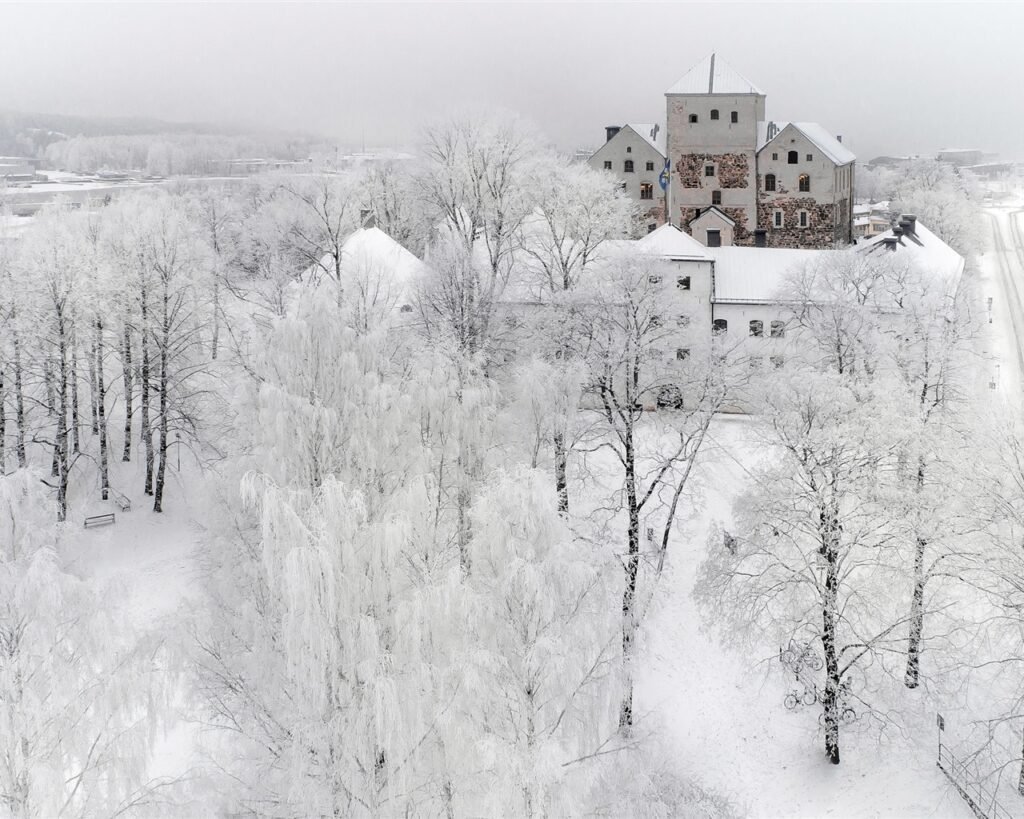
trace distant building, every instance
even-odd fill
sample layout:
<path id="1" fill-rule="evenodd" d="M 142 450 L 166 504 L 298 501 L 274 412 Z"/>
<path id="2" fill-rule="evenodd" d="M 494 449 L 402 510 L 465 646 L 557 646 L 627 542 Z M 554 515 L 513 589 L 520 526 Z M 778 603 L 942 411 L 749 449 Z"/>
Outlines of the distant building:
<path id="1" fill-rule="evenodd" d="M 939 151 L 936 158 L 940 161 L 950 163 L 959 166 L 968 166 L 980 164 L 985 156 L 980 149 L 947 148 Z"/>
<path id="2" fill-rule="evenodd" d="M 855 240 L 869 239 L 887 231 L 891 228 L 891 220 L 888 201 L 883 202 L 858 204 L 854 206 L 853 232 Z"/>
<path id="3" fill-rule="evenodd" d="M 606 127 L 606 143 L 588 159 L 590 167 L 610 172 L 618 179 L 625 193 L 642 208 L 645 229 L 651 232 L 666 222 L 666 207 L 665 194 L 658 179 L 665 167 L 665 136 L 660 124 L 633 124 Z"/>
<path id="4" fill-rule="evenodd" d="M 667 155 L 672 167 L 669 201 L 670 222 L 687 230 L 707 246 L 743 245 L 768 247 L 822 248 L 851 243 L 855 155 L 821 125 L 805 122 L 771 122 L 766 119 L 765 93 L 713 54 L 696 65 L 666 92 Z"/>

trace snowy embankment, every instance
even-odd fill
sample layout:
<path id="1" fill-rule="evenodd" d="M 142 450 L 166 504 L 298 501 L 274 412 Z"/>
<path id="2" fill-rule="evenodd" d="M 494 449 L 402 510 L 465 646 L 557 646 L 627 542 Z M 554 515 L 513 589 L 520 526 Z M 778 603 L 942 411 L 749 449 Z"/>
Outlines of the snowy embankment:
<path id="1" fill-rule="evenodd" d="M 666 746 L 673 754 L 679 773 L 730 797 L 743 814 L 755 817 L 945 817 L 969 819 L 971 813 L 935 765 L 936 739 L 933 710 L 920 705 L 922 694 L 902 693 L 903 725 L 880 734 L 877 728 L 854 726 L 844 730 L 845 752 L 841 766 L 830 765 L 821 749 L 821 734 L 814 709 L 787 711 L 782 702 L 788 687 L 775 653 L 768 650 L 760 657 L 745 656 L 727 648 L 702 624 L 692 596 L 697 568 L 709 547 L 708 534 L 714 520 L 728 527 L 733 499 L 744 489 L 745 473 L 757 463 L 757 448 L 751 439 L 753 419 L 722 417 L 713 424 L 711 445 L 705 450 L 694 513 L 677 530 L 658 600 L 647 621 L 644 670 L 638 696 L 649 725 L 664 731 Z"/>

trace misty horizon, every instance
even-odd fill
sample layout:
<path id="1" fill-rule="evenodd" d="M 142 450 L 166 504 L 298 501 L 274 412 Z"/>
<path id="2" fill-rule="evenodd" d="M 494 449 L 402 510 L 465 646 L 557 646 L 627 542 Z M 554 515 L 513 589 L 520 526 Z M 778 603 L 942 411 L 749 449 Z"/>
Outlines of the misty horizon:
<path id="1" fill-rule="evenodd" d="M 1024 22 L 1024 11 L 1012 5 L 984 4 L 663 5 L 653 4 L 324 4 L 285 3 L 236 5 L 7 5 L 0 8 L 0 21 L 11 36 L 0 59 L 0 109 L 97 117 L 138 118 L 314 134 L 349 146 L 402 148 L 417 144 L 423 126 L 465 108 L 497 108 L 518 112 L 562 150 L 600 146 L 606 125 L 665 121 L 664 90 L 708 54 L 715 51 L 766 93 L 768 119 L 819 122 L 865 161 L 880 154 L 931 154 L 948 147 L 971 147 L 1017 159 L 1024 111 L 998 102 L 997 81 L 1020 72 L 1024 57 L 1010 40 Z"/>

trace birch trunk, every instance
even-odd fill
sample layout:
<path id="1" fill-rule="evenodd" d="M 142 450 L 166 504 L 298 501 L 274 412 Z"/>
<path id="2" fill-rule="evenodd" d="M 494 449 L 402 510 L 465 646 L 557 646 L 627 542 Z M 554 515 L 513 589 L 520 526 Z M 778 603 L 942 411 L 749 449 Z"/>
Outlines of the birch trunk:
<path id="1" fill-rule="evenodd" d="M 108 500 L 109 488 L 108 453 L 107 430 L 105 410 L 105 387 L 103 367 L 103 324 L 101 318 L 97 318 L 95 326 L 95 340 L 94 347 L 95 353 L 96 391 L 97 423 L 99 435 L 100 459 L 101 494 L 103 500 Z"/>
<path id="2" fill-rule="evenodd" d="M 122 462 L 130 462 L 131 458 L 132 440 L 133 390 L 132 357 L 130 329 L 126 323 L 123 332 L 121 352 L 122 364 L 122 376 L 124 391 L 125 414 L 124 435 L 124 441 L 122 457 Z"/>

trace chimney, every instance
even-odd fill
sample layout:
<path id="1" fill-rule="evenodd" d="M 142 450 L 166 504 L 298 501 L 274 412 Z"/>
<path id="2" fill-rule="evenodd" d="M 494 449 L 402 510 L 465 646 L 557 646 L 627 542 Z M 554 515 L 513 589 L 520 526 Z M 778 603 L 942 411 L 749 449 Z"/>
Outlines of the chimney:
<path id="1" fill-rule="evenodd" d="M 364 228 L 372 228 L 376 226 L 376 220 L 372 210 L 364 208 L 360 210 L 360 225 Z"/>
<path id="2" fill-rule="evenodd" d="M 606 142 L 607 142 L 614 138 L 621 129 L 621 126 L 606 126 Z"/>
<path id="3" fill-rule="evenodd" d="M 892 229 L 892 233 L 894 237 L 898 240 L 903 236 L 904 231 L 902 226 L 894 226 Z"/>
<path id="4" fill-rule="evenodd" d="M 894 236 L 888 236 L 883 238 L 882 243 L 887 250 L 895 252 L 897 248 L 900 243 L 898 238 Z"/>
<path id="5" fill-rule="evenodd" d="M 910 214 L 902 214 L 899 219 L 899 223 L 906 235 L 911 236 L 916 235 L 916 215 Z"/>

